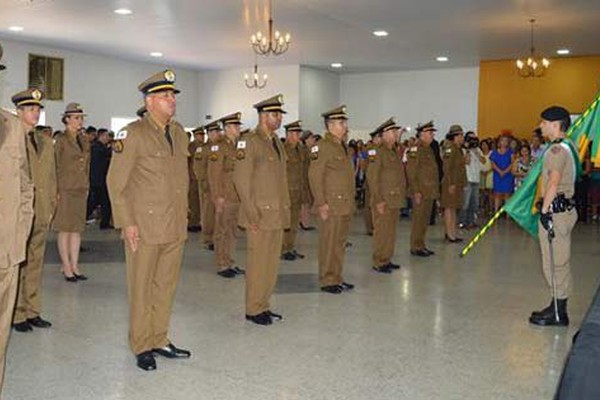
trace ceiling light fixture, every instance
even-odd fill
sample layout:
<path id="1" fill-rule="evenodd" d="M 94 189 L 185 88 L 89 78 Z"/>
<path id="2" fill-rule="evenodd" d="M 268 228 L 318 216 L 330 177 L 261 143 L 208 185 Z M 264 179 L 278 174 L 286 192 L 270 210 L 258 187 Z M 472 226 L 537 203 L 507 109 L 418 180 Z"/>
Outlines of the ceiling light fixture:
<path id="1" fill-rule="evenodd" d="M 343 64 L 341 63 L 332 63 L 331 66 L 333 68 L 342 68 L 343 66 Z"/>
<path id="2" fill-rule="evenodd" d="M 163 53 L 161 52 L 151 52 L 150 55 L 152 57 L 158 58 L 163 57 Z"/>
<path id="3" fill-rule="evenodd" d="M 115 9 L 114 12 L 115 13 L 119 15 L 130 15 L 133 13 L 132 10 L 125 8 L 118 8 L 120 9 Z"/>
<path id="4" fill-rule="evenodd" d="M 439 62 L 448 62 L 449 60 L 449 58 L 445 56 L 440 56 L 435 59 Z"/>
<path id="5" fill-rule="evenodd" d="M 244 76 L 245 86 L 249 89 L 260 89 L 264 88 L 267 84 L 268 77 L 267 73 L 263 74 L 262 79 L 260 77 L 257 64 L 255 60 L 252 76 L 246 73 Z"/>
<path id="6" fill-rule="evenodd" d="M 15 32 L 20 32 L 24 31 L 24 27 L 20 26 L 10 26 L 9 29 L 10 31 Z"/>
<path id="7" fill-rule="evenodd" d="M 275 56 L 283 54 L 288 50 L 291 39 L 291 35 L 287 32 L 284 36 L 278 31 L 274 31 L 273 25 L 272 8 L 272 0 L 269 0 L 269 10 L 268 31 L 268 35 L 263 35 L 261 31 L 251 36 L 251 44 L 256 54 L 266 56 L 271 54 Z"/>
<path id="8" fill-rule="evenodd" d="M 568 55 L 570 54 L 570 50 L 565 48 L 561 48 L 563 49 L 559 49 L 555 52 L 559 55 Z"/>
<path id="9" fill-rule="evenodd" d="M 525 59 L 520 58 L 516 60 L 516 65 L 519 75 L 524 78 L 542 77 L 550 64 L 549 58 L 541 57 L 542 58 L 536 57 L 534 43 L 534 29 L 535 19 L 530 19 L 531 28 L 530 51 L 529 56 Z"/>
<path id="10" fill-rule="evenodd" d="M 373 35 L 377 37 L 386 37 L 390 34 L 386 31 L 382 30 L 378 30 L 373 32 Z"/>

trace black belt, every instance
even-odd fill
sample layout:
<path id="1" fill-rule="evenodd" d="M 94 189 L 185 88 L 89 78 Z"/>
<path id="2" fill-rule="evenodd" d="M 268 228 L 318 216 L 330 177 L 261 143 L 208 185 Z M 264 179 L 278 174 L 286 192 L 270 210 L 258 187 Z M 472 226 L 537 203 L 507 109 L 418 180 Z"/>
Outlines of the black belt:
<path id="1" fill-rule="evenodd" d="M 576 207 L 576 201 L 572 198 L 566 198 L 564 194 L 558 194 L 552 202 L 551 201 L 550 208 L 551 212 L 556 214 L 557 213 L 567 212 L 570 211 Z"/>

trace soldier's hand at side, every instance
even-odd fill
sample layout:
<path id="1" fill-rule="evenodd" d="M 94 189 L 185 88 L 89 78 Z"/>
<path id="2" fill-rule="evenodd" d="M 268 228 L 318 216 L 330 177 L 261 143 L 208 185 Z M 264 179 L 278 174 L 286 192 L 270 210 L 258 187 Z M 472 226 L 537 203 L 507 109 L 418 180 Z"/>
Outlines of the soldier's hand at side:
<path id="1" fill-rule="evenodd" d="M 386 204 L 385 202 L 381 202 L 376 205 L 377 212 L 381 215 L 385 214 Z"/>
<path id="2" fill-rule="evenodd" d="M 226 198 L 220 197 L 216 199 L 215 206 L 215 212 L 217 213 L 221 213 L 224 211 L 225 199 Z"/>
<path id="3" fill-rule="evenodd" d="M 324 204 L 318 208 L 320 217 L 324 221 L 328 219 L 329 212 L 329 208 L 328 204 Z"/>
<path id="4" fill-rule="evenodd" d="M 416 205 L 420 205 L 422 200 L 422 194 L 420 193 L 415 193 L 413 197 L 414 197 L 414 201 Z"/>
<path id="5" fill-rule="evenodd" d="M 455 194 L 456 190 L 456 185 L 450 185 L 448 189 L 449 193 L 451 194 Z"/>
<path id="6" fill-rule="evenodd" d="M 251 224 L 250 223 L 249 228 L 252 233 L 257 233 L 259 230 L 259 228 L 257 224 Z"/>
<path id="7" fill-rule="evenodd" d="M 123 229 L 123 235 L 125 240 L 129 246 L 132 252 L 136 252 L 138 247 L 139 237 L 139 230 L 137 226 L 128 226 Z"/>

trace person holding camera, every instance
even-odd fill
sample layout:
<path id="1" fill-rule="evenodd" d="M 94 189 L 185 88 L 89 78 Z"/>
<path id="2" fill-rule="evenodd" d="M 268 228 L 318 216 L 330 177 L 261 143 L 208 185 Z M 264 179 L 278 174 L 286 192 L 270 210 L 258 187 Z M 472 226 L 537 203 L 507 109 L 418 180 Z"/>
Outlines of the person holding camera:
<path id="1" fill-rule="evenodd" d="M 463 202 L 459 220 L 459 227 L 462 229 L 471 229 L 477 227 L 476 220 L 476 215 L 479 208 L 479 191 L 481 171 L 487 160 L 479 148 L 479 141 L 476 135 L 472 130 L 465 134 L 465 139 L 463 147 L 463 152 L 465 160 L 465 164 L 467 183 L 464 189 L 463 198 Z"/>

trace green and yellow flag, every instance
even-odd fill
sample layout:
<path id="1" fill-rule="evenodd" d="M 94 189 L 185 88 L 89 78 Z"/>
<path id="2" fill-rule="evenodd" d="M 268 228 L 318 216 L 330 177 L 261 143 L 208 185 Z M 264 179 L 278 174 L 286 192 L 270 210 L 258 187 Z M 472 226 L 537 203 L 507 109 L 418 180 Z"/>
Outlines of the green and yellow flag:
<path id="1" fill-rule="evenodd" d="M 543 160 L 543 155 L 531 169 L 520 187 L 506 203 L 474 237 L 461 251 L 461 257 L 467 254 L 487 231 L 499 218 L 503 212 L 507 212 L 517 223 L 533 236 L 537 238 L 538 232 L 539 213 L 535 203 L 541 196 L 541 175 Z M 567 132 L 567 137 L 571 140 L 564 140 L 562 144 L 569 147 L 575 163 L 577 177 L 581 176 L 582 163 L 592 142 L 593 144 L 590 153 L 592 162 L 596 167 L 600 167 L 600 95 L 590 106 L 575 122 Z"/>

